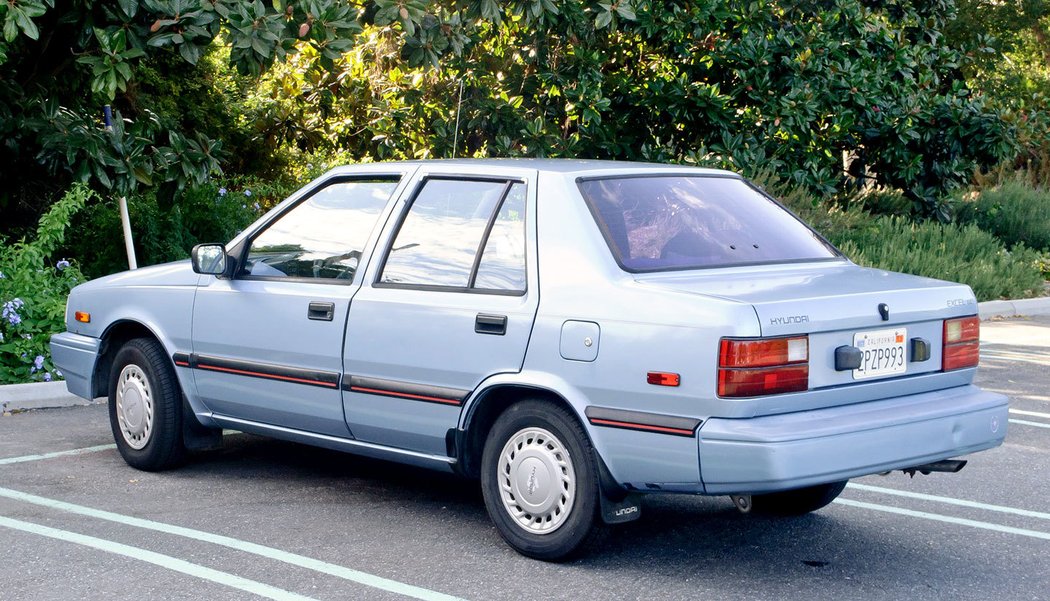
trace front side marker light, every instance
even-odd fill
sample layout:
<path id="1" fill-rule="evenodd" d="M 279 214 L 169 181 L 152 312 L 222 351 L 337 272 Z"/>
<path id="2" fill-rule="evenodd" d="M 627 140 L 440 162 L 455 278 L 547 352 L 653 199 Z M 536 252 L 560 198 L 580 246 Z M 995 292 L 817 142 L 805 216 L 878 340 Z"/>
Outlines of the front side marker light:
<path id="1" fill-rule="evenodd" d="M 90 323 L 91 319 L 90 313 L 81 311 L 76 311 L 74 315 L 75 321 L 83 323 Z"/>

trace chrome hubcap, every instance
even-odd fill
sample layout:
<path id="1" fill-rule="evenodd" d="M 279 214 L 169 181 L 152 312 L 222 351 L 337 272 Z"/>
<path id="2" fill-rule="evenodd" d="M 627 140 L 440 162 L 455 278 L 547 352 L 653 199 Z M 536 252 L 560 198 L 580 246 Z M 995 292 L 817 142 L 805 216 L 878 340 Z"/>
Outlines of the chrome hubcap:
<path id="1" fill-rule="evenodd" d="M 575 475 L 571 459 L 563 443 L 548 431 L 538 428 L 526 428 L 513 435 L 502 450 L 499 463 L 499 485 L 504 508 L 520 527 L 533 534 L 544 534 L 554 531 L 565 522 L 571 510 L 575 494 Z"/>
<path id="2" fill-rule="evenodd" d="M 151 435 L 154 416 L 154 408 L 150 384 L 143 370 L 134 364 L 129 364 L 121 372 L 118 379 L 116 393 L 116 412 L 121 433 L 126 443 L 134 449 L 139 450 L 146 446 Z"/>

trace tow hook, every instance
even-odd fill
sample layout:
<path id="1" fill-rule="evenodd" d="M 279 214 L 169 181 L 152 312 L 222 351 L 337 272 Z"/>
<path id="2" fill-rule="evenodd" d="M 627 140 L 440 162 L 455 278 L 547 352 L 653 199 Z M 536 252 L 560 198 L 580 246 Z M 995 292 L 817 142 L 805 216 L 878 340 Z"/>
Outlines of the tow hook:
<path id="1" fill-rule="evenodd" d="M 967 464 L 967 460 L 944 460 L 900 470 L 912 477 L 917 473 L 928 475 L 933 472 L 957 473 Z"/>
<path id="2" fill-rule="evenodd" d="M 731 495 L 730 498 L 740 513 L 745 514 L 749 513 L 752 508 L 752 499 L 751 495 Z"/>

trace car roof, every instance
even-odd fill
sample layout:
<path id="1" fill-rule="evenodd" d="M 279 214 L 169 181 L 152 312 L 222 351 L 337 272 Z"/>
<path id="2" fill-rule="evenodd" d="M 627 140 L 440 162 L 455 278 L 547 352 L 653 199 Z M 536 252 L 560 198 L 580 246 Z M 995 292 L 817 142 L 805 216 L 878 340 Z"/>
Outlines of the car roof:
<path id="1" fill-rule="evenodd" d="M 495 167 L 499 166 L 532 169 L 543 172 L 552 172 L 565 174 L 584 173 L 595 175 L 599 172 L 648 172 L 659 171 L 688 172 L 700 175 L 739 176 L 738 174 L 724 170 L 671 164 L 612 160 L 517 158 L 486 158 L 482 159 L 443 159 L 370 163 L 370 165 L 411 166 L 430 166 L 439 165 L 444 168 L 453 168 L 459 165 L 466 167 L 476 167 L 480 166 Z M 331 170 L 337 172 L 352 171 L 357 165 L 345 165 Z"/>

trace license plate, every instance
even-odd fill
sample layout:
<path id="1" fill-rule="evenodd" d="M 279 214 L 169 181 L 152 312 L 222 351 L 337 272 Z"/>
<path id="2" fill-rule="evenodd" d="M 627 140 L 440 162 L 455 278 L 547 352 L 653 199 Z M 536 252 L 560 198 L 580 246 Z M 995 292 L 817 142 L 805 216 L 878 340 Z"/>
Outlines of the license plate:
<path id="1" fill-rule="evenodd" d="M 860 332 L 854 335 L 853 345 L 861 351 L 862 357 L 860 368 L 853 370 L 853 379 L 865 379 L 905 373 L 907 365 L 906 348 L 907 333 L 905 328 L 895 328 L 874 331 Z"/>

